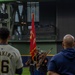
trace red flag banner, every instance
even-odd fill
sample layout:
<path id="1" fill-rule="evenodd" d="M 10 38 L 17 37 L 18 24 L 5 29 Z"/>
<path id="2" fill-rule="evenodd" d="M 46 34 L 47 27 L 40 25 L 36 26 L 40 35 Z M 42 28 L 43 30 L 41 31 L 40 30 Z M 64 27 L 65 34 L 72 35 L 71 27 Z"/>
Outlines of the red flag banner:
<path id="1" fill-rule="evenodd" d="M 31 24 L 30 37 L 30 53 L 33 60 L 34 58 L 34 57 L 35 53 L 34 55 L 36 48 L 36 36 L 35 31 L 34 18 L 34 14 L 32 14 L 32 20 Z"/>

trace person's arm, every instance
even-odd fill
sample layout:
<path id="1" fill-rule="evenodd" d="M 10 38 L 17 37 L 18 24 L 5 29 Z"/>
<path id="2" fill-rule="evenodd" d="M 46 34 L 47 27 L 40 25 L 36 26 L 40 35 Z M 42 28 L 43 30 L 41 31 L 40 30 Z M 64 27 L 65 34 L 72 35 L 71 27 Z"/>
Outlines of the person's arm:
<path id="1" fill-rule="evenodd" d="M 52 71 L 48 71 L 48 75 L 61 75 Z"/>
<path id="2" fill-rule="evenodd" d="M 20 52 L 18 50 L 17 54 L 16 58 L 17 56 L 16 65 L 16 72 L 15 73 L 19 75 L 22 75 L 23 68 L 23 64 Z"/>
<path id="3" fill-rule="evenodd" d="M 53 56 L 49 62 L 48 64 L 48 68 L 47 72 L 48 70 L 48 75 L 60 75 L 58 69 L 59 67 L 57 62 L 58 58 L 57 56 Z"/>
<path id="4" fill-rule="evenodd" d="M 16 69 L 16 74 L 21 75 L 23 70 L 23 68 L 19 68 L 21 69 Z"/>

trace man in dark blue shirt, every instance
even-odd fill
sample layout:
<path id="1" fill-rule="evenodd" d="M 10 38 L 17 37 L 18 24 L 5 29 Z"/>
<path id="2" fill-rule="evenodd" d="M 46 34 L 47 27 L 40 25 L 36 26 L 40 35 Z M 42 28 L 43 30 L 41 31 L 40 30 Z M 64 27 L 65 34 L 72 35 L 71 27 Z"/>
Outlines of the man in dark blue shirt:
<path id="1" fill-rule="evenodd" d="M 51 59 L 48 66 L 48 75 L 75 75 L 75 52 L 74 47 L 75 43 L 74 42 L 75 40 L 73 36 L 69 34 L 68 34 L 64 36 L 63 40 L 62 45 L 64 49 L 60 52 L 51 58 Z"/>

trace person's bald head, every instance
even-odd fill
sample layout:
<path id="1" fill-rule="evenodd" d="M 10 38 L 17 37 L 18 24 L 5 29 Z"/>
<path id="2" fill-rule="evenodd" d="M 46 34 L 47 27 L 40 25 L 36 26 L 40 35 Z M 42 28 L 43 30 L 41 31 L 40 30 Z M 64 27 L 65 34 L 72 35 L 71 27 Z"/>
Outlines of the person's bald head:
<path id="1" fill-rule="evenodd" d="M 64 36 L 63 41 L 63 47 L 68 48 L 70 48 L 74 46 L 74 41 L 75 39 L 72 35 L 68 34 Z"/>

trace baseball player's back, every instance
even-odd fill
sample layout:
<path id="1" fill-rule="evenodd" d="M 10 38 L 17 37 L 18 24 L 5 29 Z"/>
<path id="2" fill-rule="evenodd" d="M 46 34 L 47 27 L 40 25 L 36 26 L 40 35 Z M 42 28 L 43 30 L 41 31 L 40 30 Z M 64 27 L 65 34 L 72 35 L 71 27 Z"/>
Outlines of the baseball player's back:
<path id="1" fill-rule="evenodd" d="M 0 30 L 0 75 L 13 75 L 17 74 L 21 75 L 22 73 L 22 69 L 23 65 L 20 52 L 15 48 L 8 44 L 8 41 L 10 37 L 10 30 L 9 32 L 8 28 L 5 27 L 1 27 Z"/>
<path id="2" fill-rule="evenodd" d="M 19 52 L 17 49 L 9 45 L 0 45 L 0 75 L 15 75 L 16 69 L 18 69 L 22 67 L 23 67 L 23 66 L 20 53 Z"/>

